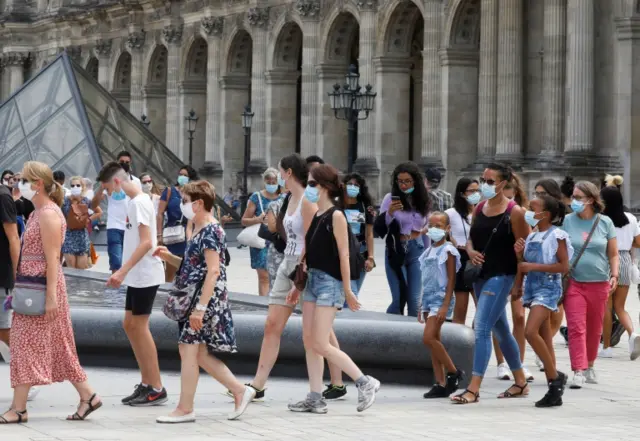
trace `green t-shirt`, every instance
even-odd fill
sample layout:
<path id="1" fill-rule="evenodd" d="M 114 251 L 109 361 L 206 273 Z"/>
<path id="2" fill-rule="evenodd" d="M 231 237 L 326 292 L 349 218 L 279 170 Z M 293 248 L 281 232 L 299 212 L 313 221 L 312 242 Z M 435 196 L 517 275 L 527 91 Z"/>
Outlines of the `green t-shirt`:
<path id="1" fill-rule="evenodd" d="M 592 238 L 574 270 L 571 275 L 573 279 L 579 282 L 597 282 L 608 281 L 610 277 L 610 270 L 609 259 L 607 253 L 608 240 L 616 237 L 616 232 L 613 223 L 609 217 L 600 214 L 600 221 L 594 233 Z M 589 234 L 597 216 L 589 220 L 584 220 L 574 213 L 570 213 L 565 219 L 562 228 L 569 234 L 572 245 L 574 249 L 574 254 L 571 264 L 577 256 Z"/>

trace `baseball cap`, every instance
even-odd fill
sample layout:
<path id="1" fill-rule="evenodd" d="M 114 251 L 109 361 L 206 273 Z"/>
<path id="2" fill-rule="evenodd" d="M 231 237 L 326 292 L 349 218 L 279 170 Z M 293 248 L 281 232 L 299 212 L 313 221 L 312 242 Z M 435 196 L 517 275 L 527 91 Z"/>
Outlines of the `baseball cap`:
<path id="1" fill-rule="evenodd" d="M 427 169 L 425 174 L 427 181 L 436 183 L 440 183 L 442 178 L 441 172 L 436 168 L 430 168 L 428 169 Z"/>

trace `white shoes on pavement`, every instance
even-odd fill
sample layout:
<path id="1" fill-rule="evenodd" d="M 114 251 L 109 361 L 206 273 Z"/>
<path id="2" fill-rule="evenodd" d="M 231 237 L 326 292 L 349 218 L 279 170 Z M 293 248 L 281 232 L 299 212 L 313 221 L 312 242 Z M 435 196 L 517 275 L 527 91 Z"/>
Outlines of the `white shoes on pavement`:
<path id="1" fill-rule="evenodd" d="M 40 387 L 38 386 L 32 386 L 29 391 L 28 394 L 27 401 L 29 402 L 34 400 L 39 393 L 40 391 Z"/>
<path id="2" fill-rule="evenodd" d="M 639 356 L 640 358 L 640 335 L 639 335 L 634 332 L 629 337 L 629 349 L 630 359 L 632 360 L 636 360 Z"/>
<path id="3" fill-rule="evenodd" d="M 598 358 L 613 358 L 613 349 L 610 347 L 606 348 L 605 349 L 601 343 L 600 348 L 598 354 Z"/>
<path id="4" fill-rule="evenodd" d="M 586 381 L 585 374 L 584 376 L 584 371 L 575 371 L 574 374 L 570 387 L 570 389 L 581 389 L 584 385 Z"/>
<path id="5" fill-rule="evenodd" d="M 193 410 L 192 412 L 181 416 L 169 416 L 171 415 L 157 417 L 156 422 L 163 424 L 173 424 L 190 423 L 196 421 L 195 413 Z"/>
<path id="6" fill-rule="evenodd" d="M 507 363 L 502 363 L 497 366 L 497 378 L 501 380 L 510 380 L 512 379 L 511 374 L 511 372 Z"/>

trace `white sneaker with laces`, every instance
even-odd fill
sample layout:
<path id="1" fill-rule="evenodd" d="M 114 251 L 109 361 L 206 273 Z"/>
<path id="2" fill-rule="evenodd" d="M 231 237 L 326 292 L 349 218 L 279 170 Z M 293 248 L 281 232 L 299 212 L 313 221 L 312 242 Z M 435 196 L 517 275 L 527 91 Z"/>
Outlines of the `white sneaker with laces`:
<path id="1" fill-rule="evenodd" d="M 612 349 L 611 347 L 605 349 L 601 344 L 598 354 L 598 357 L 601 358 L 613 358 L 613 354 Z"/>
<path id="2" fill-rule="evenodd" d="M 507 364 L 508 363 L 502 363 L 497 366 L 497 378 L 501 380 L 511 380 L 511 372 Z"/>
<path id="3" fill-rule="evenodd" d="M 570 389 L 581 389 L 585 383 L 586 380 L 583 371 L 575 371 L 574 374 L 571 385 L 570 384 Z"/>
<path id="4" fill-rule="evenodd" d="M 0 355 L 6 364 L 10 363 L 10 358 L 11 360 L 10 353 L 10 349 L 8 345 L 4 342 L 0 340 Z M 2 307 L 1 304 L 0 307 Z"/>
<path id="5" fill-rule="evenodd" d="M 629 347 L 630 359 L 632 360 L 636 360 L 639 356 L 640 358 L 640 335 L 639 335 L 634 332 L 630 335 L 629 340 Z"/>
<path id="6" fill-rule="evenodd" d="M 591 368 L 588 368 L 585 374 L 586 379 L 586 383 L 591 384 L 598 384 L 597 376 L 594 367 L 589 367 Z"/>

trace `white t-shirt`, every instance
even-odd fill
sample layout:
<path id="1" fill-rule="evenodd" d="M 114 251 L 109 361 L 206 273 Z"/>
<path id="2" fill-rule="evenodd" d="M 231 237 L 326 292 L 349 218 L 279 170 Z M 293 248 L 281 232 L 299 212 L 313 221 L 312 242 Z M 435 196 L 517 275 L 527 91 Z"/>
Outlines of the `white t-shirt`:
<path id="1" fill-rule="evenodd" d="M 458 212 L 453 208 L 449 208 L 445 212 L 449 217 L 450 222 L 451 234 L 456 243 L 458 247 L 464 247 L 466 243 L 469 236 L 470 229 L 470 225 L 472 216 L 470 213 L 465 221 Z"/>
<path id="2" fill-rule="evenodd" d="M 635 216 L 630 213 L 625 213 L 630 223 L 620 228 L 615 227 L 618 247 L 618 251 L 630 251 L 635 237 L 640 235 L 640 226 Z"/>
<path id="3" fill-rule="evenodd" d="M 108 206 L 107 207 L 107 229 L 116 229 L 125 231 L 126 227 L 127 207 L 130 199 L 127 195 L 124 200 L 114 200 L 111 195 L 107 195 Z M 142 188 L 140 180 L 132 174 L 130 177 L 132 181 L 136 183 L 140 189 Z M 104 194 L 107 194 L 105 189 Z"/>
<path id="4" fill-rule="evenodd" d="M 152 248 L 134 267 L 127 275 L 124 281 L 124 285 L 136 288 L 141 288 L 159 285 L 165 282 L 164 268 L 162 262 L 159 258 L 152 256 L 153 252 L 157 246 L 156 227 L 156 218 L 153 203 L 147 194 L 140 194 L 128 202 L 128 219 L 124 236 L 122 263 L 127 262 L 131 257 L 135 250 L 140 245 L 139 225 L 149 226 L 152 243 Z"/>

